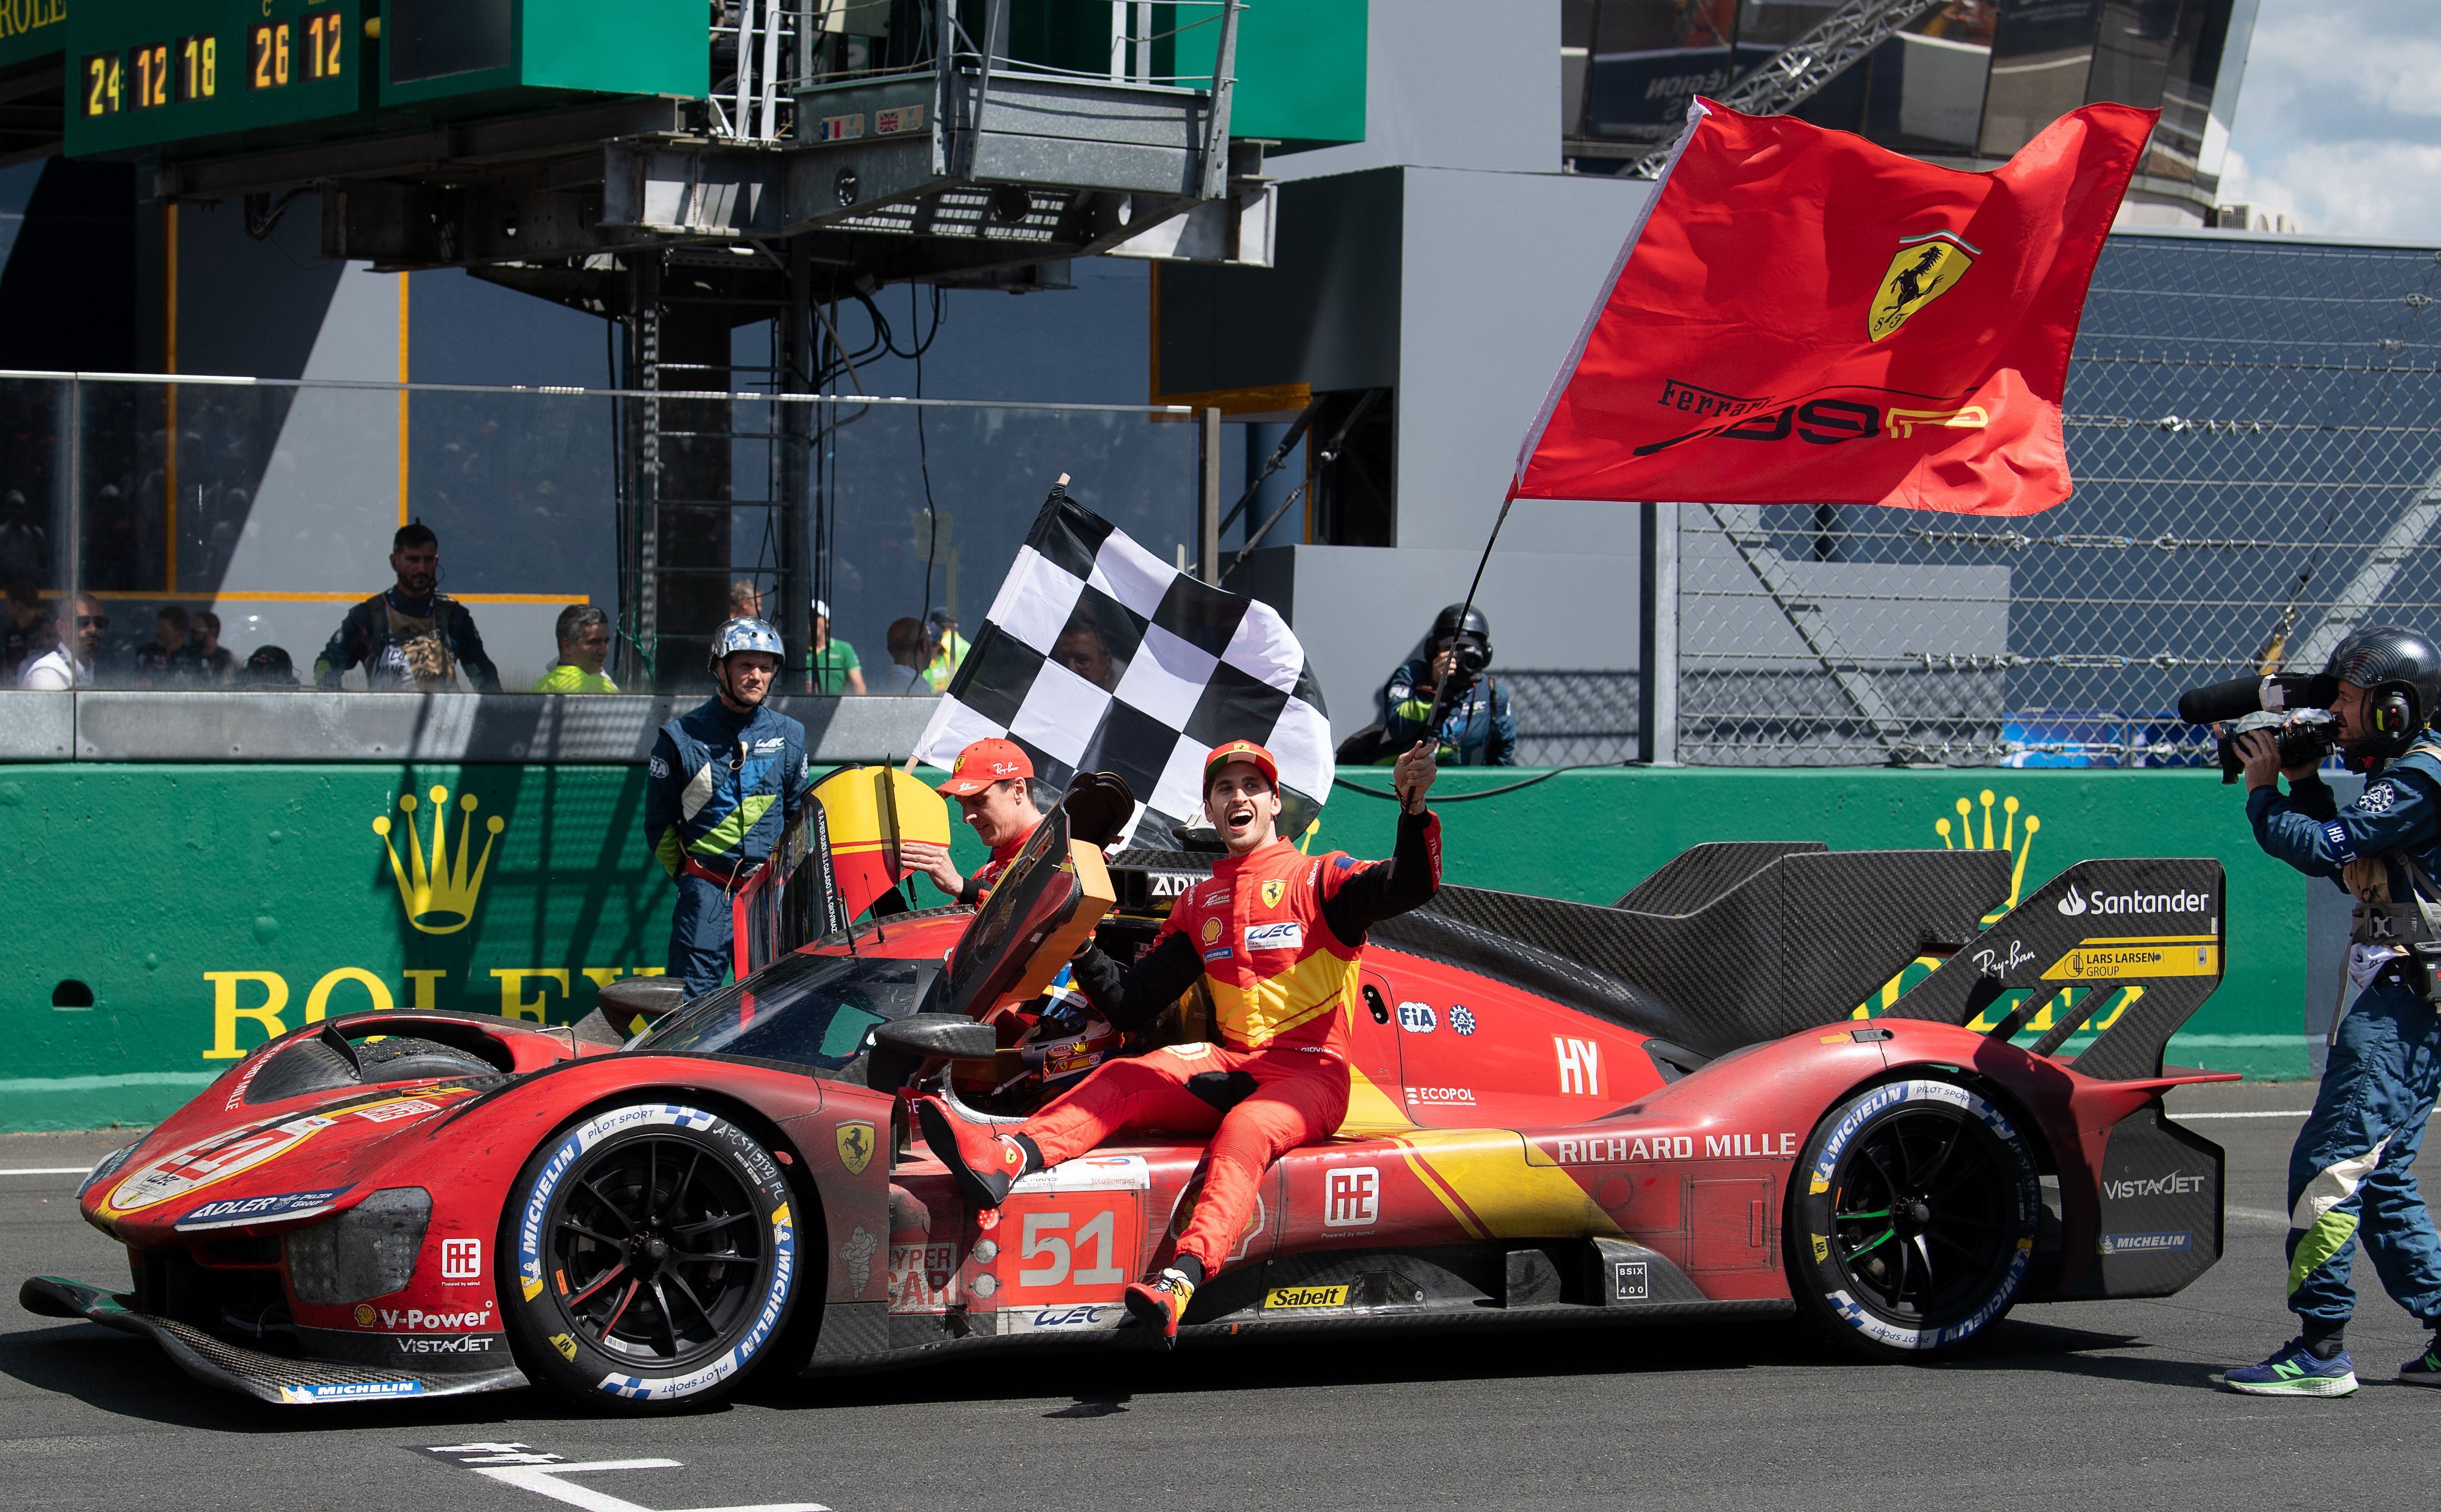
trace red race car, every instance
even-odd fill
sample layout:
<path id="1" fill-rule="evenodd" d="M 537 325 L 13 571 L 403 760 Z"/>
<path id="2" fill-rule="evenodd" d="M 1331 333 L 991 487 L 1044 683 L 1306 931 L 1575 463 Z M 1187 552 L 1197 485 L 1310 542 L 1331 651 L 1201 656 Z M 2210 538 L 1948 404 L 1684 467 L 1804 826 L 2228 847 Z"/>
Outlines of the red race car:
<path id="1" fill-rule="evenodd" d="M 1986 925 L 2011 888 L 2003 852 L 1827 853 L 1820 845 L 1731 843 L 1691 850 L 1609 908 L 1446 886 L 1429 907 L 1376 929 L 1350 1000 L 1356 1092 L 1340 1136 L 1280 1160 L 1228 1262 L 1195 1296 L 1182 1338 L 1202 1343 L 1302 1331 L 1799 1315 L 1870 1355 L 1919 1359 L 1958 1347 L 2023 1301 L 2166 1295 L 2194 1280 L 2220 1252 L 2222 1152 L 2164 1116 L 2164 1089 L 2215 1076 L 2162 1069 L 2163 1044 L 2219 981 L 2222 873 L 2211 859 L 2083 862 Z M 998 1210 L 975 1211 L 909 1126 L 911 1092 L 940 1089 L 987 1116 L 1018 1117 L 1106 1056 L 1206 1033 L 1206 1007 L 1190 993 L 1138 1044 L 1121 1044 L 1064 983 L 1064 962 L 1088 934 L 1129 960 L 1210 860 L 1196 852 L 1103 854 L 1071 836 L 1068 808 L 1056 808 L 983 909 L 904 913 L 835 931 L 627 1035 L 599 1017 L 570 1030 L 426 1012 L 363 1014 L 302 1028 L 257 1050 L 160 1127 L 99 1163 L 80 1194 L 84 1215 L 128 1247 L 125 1290 L 38 1276 L 22 1287 L 27 1308 L 150 1336 L 195 1377 L 285 1404 L 452 1394 L 538 1383 L 642 1410 L 713 1399 L 759 1368 L 830 1372 L 1006 1346 L 1130 1341 L 1120 1288 L 1162 1265 L 1199 1191 L 1201 1145 L 1148 1138 L 1027 1177 Z M 648 1018 L 650 981 L 606 991 L 610 1013 Z M 1901 993 L 1879 990 L 1926 957 L 1937 964 Z"/>

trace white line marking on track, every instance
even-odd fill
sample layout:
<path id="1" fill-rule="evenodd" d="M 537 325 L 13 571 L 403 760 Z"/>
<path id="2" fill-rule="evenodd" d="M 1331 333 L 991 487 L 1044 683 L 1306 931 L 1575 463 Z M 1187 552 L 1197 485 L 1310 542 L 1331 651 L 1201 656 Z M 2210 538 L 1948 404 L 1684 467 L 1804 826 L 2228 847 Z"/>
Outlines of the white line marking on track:
<path id="1" fill-rule="evenodd" d="M 590 1512 L 654 1512 L 638 1503 L 581 1486 L 563 1484 L 556 1477 L 587 1473 L 682 1467 L 681 1462 L 663 1458 L 571 1463 L 547 1466 L 520 1466 L 477 1468 L 477 1473 L 508 1485 L 518 1486 Z M 763 1503 L 749 1507 L 693 1509 L 693 1512 L 830 1512 L 823 1504 L 811 1503 Z"/>
<path id="2" fill-rule="evenodd" d="M 2310 1109 L 2241 1111 L 2177 1112 L 2171 1114 L 2171 1118 L 2179 1121 L 2228 1119 L 2304 1118 L 2310 1115 Z"/>
<path id="3" fill-rule="evenodd" d="M 657 1512 L 653 1508 L 584 1486 L 563 1483 L 557 1477 L 589 1473 L 684 1467 L 680 1462 L 663 1457 L 566 1463 L 556 1454 L 536 1450 L 522 1443 L 481 1442 L 427 1448 L 423 1451 L 437 1458 L 452 1460 L 484 1476 L 590 1512 Z M 686 1509 L 690 1512 L 831 1512 L 823 1503 L 799 1502 L 717 1508 Z"/>
<path id="4" fill-rule="evenodd" d="M 85 1175 L 91 1167 L 35 1167 L 31 1168 L 0 1168 L 0 1177 L 14 1176 Z"/>

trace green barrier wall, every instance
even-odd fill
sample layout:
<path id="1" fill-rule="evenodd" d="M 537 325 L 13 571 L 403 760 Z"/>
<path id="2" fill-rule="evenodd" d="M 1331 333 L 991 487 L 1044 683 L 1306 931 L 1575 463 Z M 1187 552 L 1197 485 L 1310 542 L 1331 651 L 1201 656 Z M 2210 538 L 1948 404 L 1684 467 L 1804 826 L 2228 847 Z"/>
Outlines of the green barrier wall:
<path id="1" fill-rule="evenodd" d="M 560 1024 L 591 1011 L 598 983 L 661 965 L 673 891 L 642 843 L 642 769 L 629 766 L 127 765 L 12 765 L 0 774 L 0 842 L 13 927 L 0 933 L 0 988 L 14 1033 L 0 1071 L 0 1129 L 65 1128 L 156 1121 L 266 1035 L 323 1017 L 385 1004 L 504 1014 Z M 2077 859 L 2102 855 L 2217 855 L 2229 871 L 2230 966 L 2224 985 L 2172 1047 L 2173 1059 L 2262 1076 L 2303 1076 L 2304 879 L 2254 850 L 2236 792 L 2207 772 L 1604 770 L 1564 773 L 1516 792 L 1443 805 L 1450 880 L 1607 903 L 1686 846 L 1715 838 L 1818 838 L 1837 849 L 1909 847 L 1966 841 L 1993 843 L 2021 853 L 2028 890 Z M 1393 804 L 1341 787 L 1309 845 L 1375 856 L 1390 845 Z M 1516 781 L 1518 774 L 1449 773 L 1436 795 L 1446 799 Z M 983 851 L 960 826 L 960 865 L 979 864 Z M 1386 788 L 1387 770 L 1365 768 L 1348 778 Z"/>

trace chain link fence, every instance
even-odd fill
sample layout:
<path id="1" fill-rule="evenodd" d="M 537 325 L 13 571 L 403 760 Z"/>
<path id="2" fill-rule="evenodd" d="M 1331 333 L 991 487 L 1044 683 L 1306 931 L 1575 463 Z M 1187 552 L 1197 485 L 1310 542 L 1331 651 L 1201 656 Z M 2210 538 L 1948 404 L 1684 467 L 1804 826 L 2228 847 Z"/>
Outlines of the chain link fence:
<path id="1" fill-rule="evenodd" d="M 2183 765 L 2211 759 L 2210 736 L 2171 714 L 2180 690 L 2270 665 L 2315 669 L 2348 629 L 2378 622 L 2441 627 L 2441 382 L 2435 382 L 2441 258 L 2435 251 L 2134 234 L 2113 236 L 2097 270 L 2063 405 L 2075 497 L 2045 513 L 2011 521 L 1865 507 L 1684 506 L 1680 511 L 1679 760 L 1705 765 Z M 1550 747 L 1593 749 L 1582 718 L 1561 713 Z M 1634 711 L 1632 676 L 1611 703 Z"/>

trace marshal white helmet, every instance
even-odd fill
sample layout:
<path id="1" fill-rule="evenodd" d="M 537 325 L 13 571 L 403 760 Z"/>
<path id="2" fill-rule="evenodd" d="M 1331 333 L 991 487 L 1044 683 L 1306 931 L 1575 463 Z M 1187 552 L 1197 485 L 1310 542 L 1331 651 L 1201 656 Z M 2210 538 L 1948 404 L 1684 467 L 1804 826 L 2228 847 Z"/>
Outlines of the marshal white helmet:
<path id="1" fill-rule="evenodd" d="M 712 639 L 709 659 L 709 667 L 715 672 L 727 657 L 737 652 L 764 652 L 785 660 L 784 643 L 780 633 L 766 621 L 749 618 L 734 618 L 724 622 Z"/>

